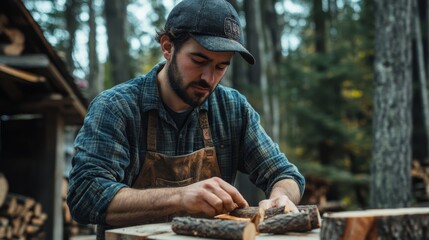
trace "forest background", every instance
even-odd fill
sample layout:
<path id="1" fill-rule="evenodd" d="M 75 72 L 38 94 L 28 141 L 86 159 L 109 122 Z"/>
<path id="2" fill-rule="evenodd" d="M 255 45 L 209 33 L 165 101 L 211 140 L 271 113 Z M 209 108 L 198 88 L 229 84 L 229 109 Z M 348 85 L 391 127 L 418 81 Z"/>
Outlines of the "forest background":
<path id="1" fill-rule="evenodd" d="M 396 207 L 416 205 L 426 200 L 417 197 L 416 190 L 411 177 L 411 165 L 414 160 L 424 166 L 428 165 L 428 128 L 427 83 L 429 31 L 429 4 L 424 0 L 379 0 L 228 0 L 238 11 L 245 26 L 245 39 L 247 47 L 257 60 L 256 64 L 250 67 L 238 58 L 234 60 L 223 83 L 241 91 L 261 115 L 261 121 L 267 132 L 280 146 L 290 161 L 297 165 L 308 181 L 303 202 L 341 209 L 362 209 L 372 207 Z M 132 0 L 23 0 L 26 6 L 43 30 L 46 37 L 61 55 L 88 101 L 101 91 L 139 75 L 144 74 L 162 59 L 159 47 L 154 38 L 156 30 L 162 27 L 169 11 L 178 1 Z M 264 197 L 260 191 L 256 192 L 247 184 L 245 175 L 240 175 L 236 184 L 252 205 Z M 402 196 L 391 203 L 382 200 L 398 193 Z M 383 129 L 387 129 L 388 136 L 383 135 Z"/>

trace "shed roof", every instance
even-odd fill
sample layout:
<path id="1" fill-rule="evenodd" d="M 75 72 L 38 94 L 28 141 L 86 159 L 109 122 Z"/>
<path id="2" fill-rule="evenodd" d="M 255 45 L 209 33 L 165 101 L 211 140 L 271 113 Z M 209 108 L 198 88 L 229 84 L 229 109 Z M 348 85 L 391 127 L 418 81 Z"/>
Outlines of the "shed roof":
<path id="1" fill-rule="evenodd" d="M 78 124 L 82 123 L 87 111 L 87 105 L 86 100 L 74 82 L 74 79 L 57 53 L 48 42 L 44 35 L 40 27 L 35 21 L 30 13 L 20 0 L 0 0 L 0 17 L 7 17 L 8 21 L 7 30 L 16 30 L 24 35 L 24 49 L 17 55 L 6 54 L 5 46 L 13 44 L 13 42 L 0 23 L 0 115 L 6 114 L 37 113 L 43 112 L 53 108 L 59 109 L 61 114 L 63 114 L 67 124 Z"/>

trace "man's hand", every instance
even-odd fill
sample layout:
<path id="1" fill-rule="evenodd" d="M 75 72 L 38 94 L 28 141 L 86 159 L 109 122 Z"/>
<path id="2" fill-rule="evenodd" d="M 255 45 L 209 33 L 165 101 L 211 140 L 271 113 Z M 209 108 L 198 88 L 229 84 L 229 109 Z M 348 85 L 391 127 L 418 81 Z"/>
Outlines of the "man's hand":
<path id="1" fill-rule="evenodd" d="M 184 187 L 181 192 L 181 203 L 185 209 L 184 210 L 190 213 L 204 213 L 209 216 L 213 216 L 231 211 L 238 207 L 244 207 L 249 206 L 247 202 L 235 187 L 217 177 L 213 177 Z"/>
<path id="2" fill-rule="evenodd" d="M 297 184 L 294 180 L 290 179 L 284 179 L 275 183 L 271 192 L 270 199 L 263 200 L 259 203 L 259 207 L 266 209 L 276 207 L 285 206 L 293 212 L 298 212 L 296 205 L 300 200 L 300 192 L 299 188 Z"/>
<path id="3" fill-rule="evenodd" d="M 259 207 L 266 209 L 283 206 L 293 212 L 299 212 L 296 206 L 286 195 L 284 195 L 270 199 L 263 200 L 259 203 Z"/>

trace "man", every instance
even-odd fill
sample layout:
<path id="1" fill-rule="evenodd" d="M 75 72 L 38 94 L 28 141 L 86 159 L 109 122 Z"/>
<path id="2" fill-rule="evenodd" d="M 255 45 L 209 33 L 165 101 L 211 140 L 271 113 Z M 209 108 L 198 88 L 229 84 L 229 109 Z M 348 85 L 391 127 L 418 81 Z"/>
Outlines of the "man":
<path id="1" fill-rule="evenodd" d="M 243 36 L 238 14 L 226 0 L 183 0 L 169 14 L 165 27 L 157 36 L 165 61 L 155 66 L 148 74 L 119 85 L 102 93 L 94 99 L 75 142 L 76 148 L 67 201 L 74 219 L 82 223 L 95 223 L 103 227 L 121 227 L 146 223 L 168 221 L 177 215 L 213 216 L 249 205 L 233 184 L 237 170 L 247 173 L 254 184 L 265 191 L 268 199 L 260 202 L 260 206 L 265 208 L 286 205 L 295 210 L 304 189 L 304 178 L 267 135 L 260 125 L 259 116 L 242 95 L 233 89 L 218 85 L 225 74 L 234 53 L 238 52 L 249 63 L 254 64 L 254 58 L 242 45 Z"/>

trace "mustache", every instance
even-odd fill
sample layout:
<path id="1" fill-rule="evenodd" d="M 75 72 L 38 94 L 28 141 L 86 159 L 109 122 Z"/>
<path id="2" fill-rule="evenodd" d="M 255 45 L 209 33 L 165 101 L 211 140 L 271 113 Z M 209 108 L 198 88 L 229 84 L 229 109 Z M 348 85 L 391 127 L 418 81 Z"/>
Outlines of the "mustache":
<path id="1" fill-rule="evenodd" d="M 193 83 L 192 85 L 197 86 L 204 88 L 211 88 L 211 87 L 207 82 L 203 80 L 199 80 L 199 81 Z"/>

